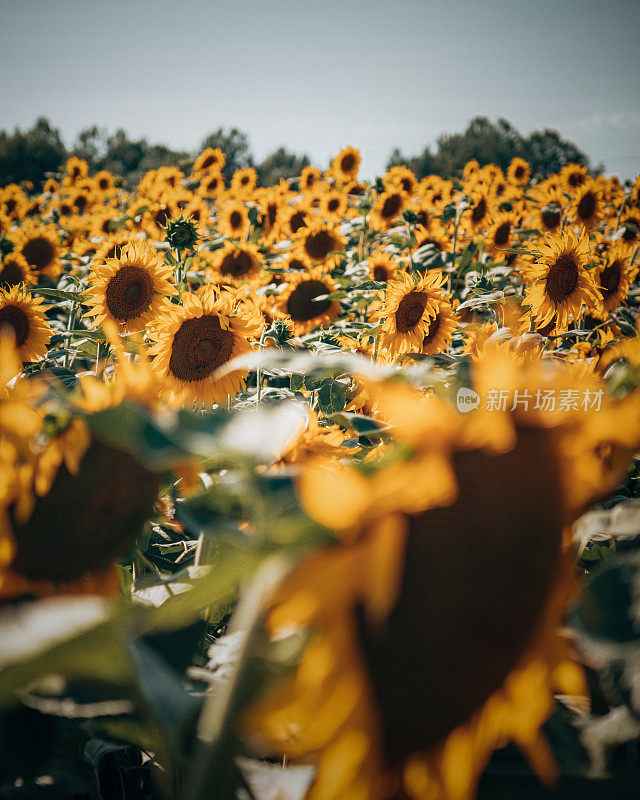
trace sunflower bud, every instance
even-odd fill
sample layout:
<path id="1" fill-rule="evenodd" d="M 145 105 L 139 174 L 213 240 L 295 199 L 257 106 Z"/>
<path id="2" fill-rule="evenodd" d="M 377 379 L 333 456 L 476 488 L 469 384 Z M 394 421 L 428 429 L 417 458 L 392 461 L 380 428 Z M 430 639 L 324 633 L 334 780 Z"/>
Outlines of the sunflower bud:
<path id="1" fill-rule="evenodd" d="M 168 222 L 166 229 L 165 239 L 173 249 L 180 250 L 184 250 L 194 248 L 198 240 L 198 235 L 196 226 L 193 220 L 189 218 L 185 218 L 181 215 L 178 219 L 173 219 Z"/>

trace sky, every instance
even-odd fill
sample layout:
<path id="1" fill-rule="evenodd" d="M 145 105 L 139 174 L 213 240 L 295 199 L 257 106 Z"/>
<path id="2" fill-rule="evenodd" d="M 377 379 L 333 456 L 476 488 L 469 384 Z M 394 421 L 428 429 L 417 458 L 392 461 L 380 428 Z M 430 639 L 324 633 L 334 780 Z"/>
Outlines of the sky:
<path id="1" fill-rule="evenodd" d="M 27 128 L 42 114 L 60 129 L 68 145 L 84 127 L 125 128 L 132 137 L 194 151 L 204 136 L 219 127 L 237 127 L 246 132 L 258 161 L 279 146 L 307 155 L 322 168 L 341 147 L 351 143 L 362 150 L 364 177 L 382 173 L 394 146 L 407 155 L 416 155 L 443 133 L 462 131 L 473 116 L 506 117 L 523 135 L 549 126 L 579 146 L 595 164 L 604 163 L 607 173 L 633 178 L 640 170 L 640 0 L 352 0 L 252 0 L 229 2 L 210 0 L 0 0 L 0 129 Z"/>

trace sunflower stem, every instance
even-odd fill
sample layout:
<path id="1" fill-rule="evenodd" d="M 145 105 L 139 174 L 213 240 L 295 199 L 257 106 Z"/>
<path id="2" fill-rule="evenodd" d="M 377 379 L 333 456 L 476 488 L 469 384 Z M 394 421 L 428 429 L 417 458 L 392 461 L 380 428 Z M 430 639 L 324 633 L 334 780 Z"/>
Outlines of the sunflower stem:
<path id="1" fill-rule="evenodd" d="M 68 369 L 70 365 L 69 356 L 69 350 L 73 336 L 72 332 L 74 327 L 77 302 L 72 301 L 69 315 L 65 340 L 66 350 L 64 357 L 64 367 Z"/>
<path id="2" fill-rule="evenodd" d="M 257 391 L 256 396 L 256 406 L 259 406 L 261 401 L 262 387 L 262 370 L 260 362 L 259 362 L 257 367 L 256 378 Z M 259 358 L 260 358 L 262 351 L 264 343 L 265 332 L 264 327 L 260 339 L 258 351 L 259 353 Z"/>

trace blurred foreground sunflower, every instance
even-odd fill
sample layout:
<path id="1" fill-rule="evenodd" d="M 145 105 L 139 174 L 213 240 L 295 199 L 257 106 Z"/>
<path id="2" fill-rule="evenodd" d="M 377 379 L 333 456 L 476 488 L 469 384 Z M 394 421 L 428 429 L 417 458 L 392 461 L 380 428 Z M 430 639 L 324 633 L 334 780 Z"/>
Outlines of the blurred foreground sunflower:
<path id="1" fill-rule="evenodd" d="M 366 472 L 340 463 L 316 460 L 306 465 L 300 477 L 300 497 L 311 516 L 337 532 L 337 543 L 307 558 L 273 595 L 267 607 L 266 629 L 275 638 L 304 626 L 313 636 L 292 678 L 268 692 L 251 707 L 244 720 L 244 736 L 261 752 L 314 762 L 318 770 L 307 800 L 382 800 L 405 797 L 421 800 L 465 800 L 473 796 L 480 775 L 493 750 L 515 741 L 542 780 L 551 781 L 556 771 L 550 748 L 540 729 L 552 711 L 554 692 L 586 696 L 586 683 L 559 628 L 573 587 L 569 525 L 575 516 L 570 477 L 562 474 L 597 443 L 579 431 L 601 412 L 526 417 L 526 413 L 508 414 L 493 431 L 484 413 L 481 443 L 456 412 L 442 402 L 398 384 L 379 389 L 377 400 L 394 436 L 413 454 Z M 503 377 L 512 381 L 509 392 L 526 389 L 535 375 L 523 376 L 521 362 L 505 349 L 499 355 L 510 358 Z M 621 435 L 621 451 L 628 455 L 639 444 L 638 403 L 634 398 L 635 423 Z M 499 382 L 500 359 L 483 366 Z M 604 404 L 602 414 L 615 418 L 617 408 Z M 511 437 L 505 441 L 500 424 L 510 425 Z"/>
<path id="2" fill-rule="evenodd" d="M 19 358 L 24 362 L 39 360 L 46 353 L 48 344 L 51 338 L 52 332 L 45 315 L 48 307 L 42 306 L 43 300 L 27 292 L 23 283 L 8 289 L 0 289 L 0 333 L 8 331 L 13 335 Z"/>

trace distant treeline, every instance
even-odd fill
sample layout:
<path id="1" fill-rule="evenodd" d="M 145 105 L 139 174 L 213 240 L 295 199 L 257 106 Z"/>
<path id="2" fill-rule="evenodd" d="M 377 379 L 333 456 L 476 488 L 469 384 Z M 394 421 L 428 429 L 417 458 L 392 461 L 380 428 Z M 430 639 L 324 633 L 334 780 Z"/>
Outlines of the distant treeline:
<path id="1" fill-rule="evenodd" d="M 68 157 L 75 155 L 86 160 L 93 172 L 104 168 L 121 177 L 126 184 L 134 185 L 147 170 L 166 165 L 178 165 L 188 169 L 197 153 L 173 150 L 161 144 L 150 144 L 146 139 L 132 140 L 122 128 L 111 134 L 96 126 L 83 130 L 69 149 L 63 143 L 59 130 L 53 127 L 46 118 L 40 117 L 30 130 L 0 131 L 0 185 L 30 181 L 38 187 L 45 179 L 46 173 L 57 172 Z M 545 129 L 524 137 L 508 121 L 501 119 L 494 123 L 484 117 L 475 117 L 463 133 L 447 134 L 438 138 L 435 151 L 426 146 L 420 155 L 405 156 L 397 149 L 393 151 L 387 166 L 405 164 L 420 178 L 432 173 L 448 178 L 460 177 L 465 164 L 474 158 L 482 165 L 493 162 L 505 170 L 513 157 L 520 156 L 529 161 L 534 176 L 542 177 L 560 170 L 565 164 L 573 162 L 588 166 L 588 158 L 576 145 L 561 138 L 557 131 Z M 227 129 L 220 128 L 203 139 L 198 152 L 207 147 L 219 147 L 226 153 L 225 176 L 228 181 L 236 169 L 252 166 L 257 170 L 260 185 L 274 185 L 284 178 L 296 176 L 310 163 L 307 155 L 294 154 L 281 147 L 258 164 L 251 152 L 247 135 L 236 128 Z"/>

